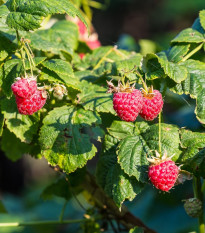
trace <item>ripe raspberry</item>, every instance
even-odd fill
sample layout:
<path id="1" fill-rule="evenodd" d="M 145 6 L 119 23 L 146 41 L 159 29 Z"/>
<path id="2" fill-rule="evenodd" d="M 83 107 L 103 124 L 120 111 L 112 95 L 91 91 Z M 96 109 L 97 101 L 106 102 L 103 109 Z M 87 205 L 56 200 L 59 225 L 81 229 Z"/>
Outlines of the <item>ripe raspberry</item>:
<path id="1" fill-rule="evenodd" d="M 86 43 L 91 50 L 93 50 L 101 46 L 101 44 L 99 40 L 98 39 L 96 40 L 91 41 L 93 40 L 87 40 Z"/>
<path id="2" fill-rule="evenodd" d="M 129 83 L 123 86 L 120 82 L 117 88 L 111 83 L 113 82 L 107 82 L 109 87 L 108 92 L 114 92 L 113 99 L 113 107 L 119 117 L 123 120 L 128 121 L 126 122 L 133 121 L 134 122 L 142 108 L 143 103 L 143 99 L 142 95 L 140 91 L 134 88 L 134 84 L 131 88 Z"/>
<path id="3" fill-rule="evenodd" d="M 166 152 L 164 155 L 161 160 L 159 157 L 160 157 L 158 152 L 156 152 L 157 157 L 156 158 L 148 159 L 151 163 L 148 170 L 148 176 L 153 185 L 158 189 L 162 190 L 163 191 L 169 191 L 174 185 L 177 179 L 179 171 L 179 168 L 174 164 L 176 163 L 169 158 L 167 158 Z"/>
<path id="4" fill-rule="evenodd" d="M 12 84 L 11 88 L 14 94 L 15 95 L 23 98 L 27 98 L 34 94 L 36 92 L 37 88 L 37 83 L 35 78 L 33 77 L 29 78 L 17 78 L 17 80 L 16 82 Z"/>
<path id="5" fill-rule="evenodd" d="M 27 115 L 31 115 L 35 112 L 39 110 L 43 107 L 46 102 L 46 96 L 42 94 L 46 93 L 43 91 L 36 90 L 36 91 L 33 95 L 28 98 L 22 98 L 18 96 L 16 96 L 16 101 L 18 110 L 20 114 Z"/>
<path id="6" fill-rule="evenodd" d="M 161 93 L 157 90 L 153 90 L 152 86 L 148 91 L 142 90 L 143 97 L 144 101 L 144 104 L 140 113 L 140 116 L 147 121 L 151 121 L 155 119 L 158 115 L 162 109 L 163 105 L 163 101 Z"/>
<path id="7" fill-rule="evenodd" d="M 199 216 L 201 214 L 202 210 L 202 203 L 199 199 L 195 198 L 191 198 L 186 200 L 185 201 L 184 207 L 187 214 L 191 217 L 195 218 Z"/>

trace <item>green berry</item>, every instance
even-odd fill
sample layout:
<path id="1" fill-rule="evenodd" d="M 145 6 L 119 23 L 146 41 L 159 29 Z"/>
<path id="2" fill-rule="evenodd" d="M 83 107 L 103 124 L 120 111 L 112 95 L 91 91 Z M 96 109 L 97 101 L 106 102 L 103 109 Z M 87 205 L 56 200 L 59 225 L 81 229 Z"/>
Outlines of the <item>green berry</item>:
<path id="1" fill-rule="evenodd" d="M 195 218 L 199 216 L 202 211 L 202 203 L 199 199 L 195 198 L 191 198 L 186 200 L 185 199 L 184 207 L 187 214 L 191 217 Z"/>

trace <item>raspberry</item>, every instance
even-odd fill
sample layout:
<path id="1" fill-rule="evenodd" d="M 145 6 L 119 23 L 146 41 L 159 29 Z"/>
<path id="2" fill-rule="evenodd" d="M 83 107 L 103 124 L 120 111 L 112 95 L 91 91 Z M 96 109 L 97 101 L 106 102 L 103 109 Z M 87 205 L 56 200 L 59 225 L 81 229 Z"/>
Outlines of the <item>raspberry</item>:
<path id="1" fill-rule="evenodd" d="M 199 216 L 201 214 L 202 210 L 202 203 L 199 199 L 195 198 L 191 198 L 186 200 L 185 201 L 184 207 L 187 214 L 191 217 L 195 218 Z"/>
<path id="2" fill-rule="evenodd" d="M 18 110 L 20 114 L 27 115 L 31 115 L 35 112 L 39 110 L 43 107 L 46 102 L 46 96 L 42 94 L 46 93 L 43 91 L 36 90 L 36 91 L 33 95 L 28 98 L 22 98 L 18 96 L 16 96 L 16 101 Z"/>
<path id="3" fill-rule="evenodd" d="M 91 41 L 93 40 L 89 40 L 87 41 L 86 42 L 86 43 L 91 50 L 93 50 L 101 46 L 101 44 L 99 40 L 95 40 Z"/>
<path id="4" fill-rule="evenodd" d="M 177 179 L 179 172 L 179 168 L 174 164 L 176 163 L 169 158 L 167 158 L 166 152 L 164 155 L 161 160 L 159 157 L 160 157 L 158 152 L 156 152 L 157 157 L 156 158 L 148 159 L 151 163 L 148 170 L 148 176 L 153 185 L 158 189 L 162 190 L 163 191 L 169 191 L 174 185 Z"/>
<path id="5" fill-rule="evenodd" d="M 17 80 L 16 82 L 12 84 L 11 88 L 14 94 L 15 95 L 23 98 L 27 98 L 34 94 L 36 92 L 37 88 L 37 83 L 35 78 L 33 77 L 29 78 L 17 78 Z"/>
<path id="6" fill-rule="evenodd" d="M 144 104 L 140 113 L 140 116 L 147 121 L 151 121 L 155 119 L 158 115 L 162 109 L 163 105 L 163 101 L 161 93 L 157 90 L 153 90 L 152 86 L 148 91 L 143 90 L 142 93 L 143 94 Z"/>
<path id="7" fill-rule="evenodd" d="M 108 93 L 113 92 L 114 92 L 113 99 L 113 107 L 117 114 L 122 120 L 127 121 L 135 121 L 138 115 L 142 108 L 143 103 L 143 99 L 142 95 L 140 91 L 134 88 L 134 84 L 131 88 L 128 82 L 124 87 L 120 82 L 117 88 L 111 83 L 113 82 L 107 82 L 109 87 L 108 92 Z"/>

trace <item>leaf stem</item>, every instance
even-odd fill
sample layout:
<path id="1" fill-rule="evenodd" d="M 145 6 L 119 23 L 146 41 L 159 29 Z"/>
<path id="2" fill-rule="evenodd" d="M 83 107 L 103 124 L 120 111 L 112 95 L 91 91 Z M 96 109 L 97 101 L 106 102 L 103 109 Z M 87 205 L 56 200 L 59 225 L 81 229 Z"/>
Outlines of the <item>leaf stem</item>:
<path id="1" fill-rule="evenodd" d="M 159 150 L 160 158 L 162 156 L 161 145 L 161 111 L 159 114 L 158 120 L 159 118 L 159 143 L 158 141 L 159 145 Z"/>
<path id="2" fill-rule="evenodd" d="M 22 63 L 23 63 L 24 73 L 25 79 L 27 75 L 26 73 L 25 60 L 25 55 L 23 50 L 22 43 L 20 39 L 20 36 L 18 30 L 16 30 L 16 36 L 18 44 L 21 57 Z"/>
<path id="3" fill-rule="evenodd" d="M 62 208 L 61 213 L 59 219 L 60 222 L 63 222 L 63 218 L 65 210 L 67 204 L 67 200 L 66 200 Z"/>
<path id="4" fill-rule="evenodd" d="M 136 73 L 139 77 L 142 83 L 143 87 L 146 92 L 148 92 L 148 89 L 146 84 L 143 78 L 142 77 L 142 76 L 139 72 L 138 70 L 135 70 Z"/>
<path id="5" fill-rule="evenodd" d="M 201 49 L 204 43 L 202 43 L 194 49 L 183 58 L 180 62 L 184 62 L 185 61 L 188 59 L 198 51 Z"/>
<path id="6" fill-rule="evenodd" d="M 0 228 L 3 227 L 12 227 L 25 226 L 46 225 L 51 225 L 68 224 L 78 223 L 83 222 L 88 220 L 86 219 L 74 219 L 76 220 L 72 220 L 56 221 L 51 220 L 49 221 L 39 221 L 23 222 L 16 222 L 4 223 L 0 223 Z"/>
<path id="7" fill-rule="evenodd" d="M 100 67 L 101 64 L 108 55 L 112 52 L 114 48 L 112 48 L 108 50 L 105 54 L 96 65 L 93 69 L 94 70 L 95 70 Z"/>
<path id="8" fill-rule="evenodd" d="M 194 175 L 193 180 L 193 184 L 194 196 L 202 202 L 202 209 L 203 207 L 203 197 L 202 188 L 201 181 L 200 177 L 195 177 Z M 203 208 L 202 211 L 199 217 L 198 218 L 199 229 L 199 233 L 205 233 L 205 226 L 203 218 Z"/>

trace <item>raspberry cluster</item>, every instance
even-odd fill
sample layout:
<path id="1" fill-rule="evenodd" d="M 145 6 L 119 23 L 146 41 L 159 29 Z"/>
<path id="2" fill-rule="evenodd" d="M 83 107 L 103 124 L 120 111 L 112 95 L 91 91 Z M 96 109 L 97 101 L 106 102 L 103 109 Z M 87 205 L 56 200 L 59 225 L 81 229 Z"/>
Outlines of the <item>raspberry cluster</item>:
<path id="1" fill-rule="evenodd" d="M 47 96 L 45 91 L 43 90 L 38 90 L 37 85 L 36 79 L 33 77 L 29 77 L 31 78 L 17 78 L 16 82 L 12 84 L 11 88 L 15 96 L 16 100 L 17 107 L 20 114 L 27 115 L 31 115 L 39 110 L 43 107 L 46 102 Z"/>
<path id="2" fill-rule="evenodd" d="M 163 105 L 163 99 L 161 93 L 157 90 L 153 90 L 153 87 L 145 89 L 147 90 L 142 89 L 141 91 L 136 89 L 135 90 L 134 84 L 132 87 L 127 81 L 127 83 L 123 85 L 119 82 L 118 87 L 113 87 L 115 86 L 111 82 L 107 82 L 108 84 L 108 93 L 114 93 L 113 96 L 113 107 L 119 117 L 123 120 L 128 122 L 131 121 L 135 121 L 138 115 L 139 115 L 144 119 L 147 121 L 151 121 L 155 119 L 158 115 L 162 109 Z"/>

